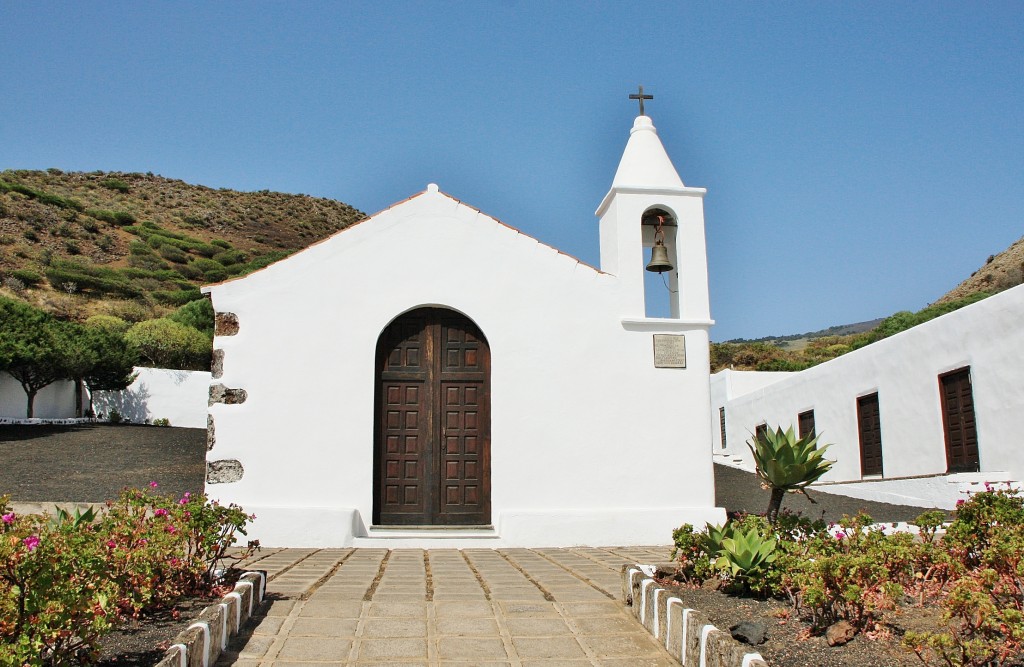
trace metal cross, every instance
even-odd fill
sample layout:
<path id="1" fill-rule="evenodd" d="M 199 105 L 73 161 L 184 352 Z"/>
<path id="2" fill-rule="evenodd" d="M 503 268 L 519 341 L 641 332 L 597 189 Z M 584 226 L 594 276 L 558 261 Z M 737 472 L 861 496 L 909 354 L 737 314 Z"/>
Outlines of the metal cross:
<path id="1" fill-rule="evenodd" d="M 645 116 L 644 107 L 644 100 L 652 100 L 654 95 L 645 95 L 643 91 L 643 85 L 638 86 L 638 94 L 630 94 L 629 99 L 639 101 L 639 111 L 641 116 Z"/>

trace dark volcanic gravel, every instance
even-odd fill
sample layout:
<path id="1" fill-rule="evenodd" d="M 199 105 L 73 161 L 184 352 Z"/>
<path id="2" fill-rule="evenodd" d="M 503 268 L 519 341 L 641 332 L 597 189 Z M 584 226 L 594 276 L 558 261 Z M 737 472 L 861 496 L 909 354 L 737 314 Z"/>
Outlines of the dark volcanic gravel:
<path id="1" fill-rule="evenodd" d="M 159 493 L 180 495 L 187 491 L 203 491 L 205 475 L 206 430 L 136 425 L 83 424 L 75 425 L 0 425 L 0 495 L 10 493 L 12 502 L 102 502 L 116 497 L 122 488 L 129 486 L 143 488 L 153 480 L 159 483 Z"/>
<path id="2" fill-rule="evenodd" d="M 852 516 L 863 510 L 877 522 L 886 523 L 900 521 L 912 521 L 922 513 L 934 508 L 906 506 L 864 500 L 818 491 L 812 488 L 809 493 L 817 504 L 812 504 L 801 494 L 786 494 L 781 508 L 814 519 L 823 518 L 828 522 L 838 521 L 844 514 Z M 770 495 L 769 491 L 761 489 L 755 474 L 726 466 L 715 464 L 716 505 L 724 507 L 730 512 L 765 513 Z"/>

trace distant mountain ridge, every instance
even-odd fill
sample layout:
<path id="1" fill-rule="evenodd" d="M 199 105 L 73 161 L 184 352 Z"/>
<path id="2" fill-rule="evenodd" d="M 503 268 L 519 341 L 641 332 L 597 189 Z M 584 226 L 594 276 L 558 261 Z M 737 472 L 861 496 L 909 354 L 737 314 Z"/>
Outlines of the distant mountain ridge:
<path id="1" fill-rule="evenodd" d="M 878 326 L 885 318 L 879 318 L 874 320 L 844 325 L 838 325 L 812 332 L 779 336 L 768 336 L 757 339 L 734 339 L 723 342 L 730 343 L 750 343 L 759 342 L 763 343 L 782 342 L 791 342 L 806 339 L 820 338 L 827 336 L 842 336 L 866 332 Z"/>

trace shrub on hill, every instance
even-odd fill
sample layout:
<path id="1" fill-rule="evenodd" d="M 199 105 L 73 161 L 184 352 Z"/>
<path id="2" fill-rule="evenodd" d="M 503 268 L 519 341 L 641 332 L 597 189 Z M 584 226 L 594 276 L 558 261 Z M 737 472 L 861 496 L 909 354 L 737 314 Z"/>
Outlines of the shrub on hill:
<path id="1" fill-rule="evenodd" d="M 212 340 L 193 328 L 167 318 L 153 319 L 134 324 L 125 335 L 125 339 L 138 353 L 143 365 L 164 368 L 172 368 L 198 370 L 208 370 L 212 348 Z"/>

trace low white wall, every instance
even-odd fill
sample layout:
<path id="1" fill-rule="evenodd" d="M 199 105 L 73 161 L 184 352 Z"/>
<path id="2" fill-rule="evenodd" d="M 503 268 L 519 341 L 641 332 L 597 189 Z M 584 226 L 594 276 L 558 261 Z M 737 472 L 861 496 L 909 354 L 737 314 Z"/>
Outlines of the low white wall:
<path id="1" fill-rule="evenodd" d="M 112 409 L 116 409 L 123 417 L 134 423 L 143 423 L 147 420 L 168 419 L 173 427 L 205 428 L 207 424 L 207 411 L 211 373 L 203 371 L 194 371 L 140 367 L 135 369 L 139 377 L 124 391 L 97 391 L 93 397 L 94 411 L 107 417 Z"/>
<path id="2" fill-rule="evenodd" d="M 722 437 L 720 408 L 726 405 L 728 401 L 734 397 L 747 395 L 765 388 L 785 378 L 792 376 L 793 372 L 771 372 L 739 371 L 727 369 L 711 375 L 710 384 L 711 403 L 713 407 L 711 418 L 713 445 L 715 453 L 729 452 L 729 448 L 723 447 Z M 726 444 L 730 444 L 728 432 L 726 438 Z M 751 432 L 756 424 L 752 424 L 749 428 Z M 750 437 L 749 433 L 744 437 L 744 441 Z"/>
<path id="3" fill-rule="evenodd" d="M 814 409 L 817 431 L 825 442 L 834 443 L 827 456 L 838 461 L 823 481 L 844 481 L 861 479 L 856 398 L 875 392 L 879 395 L 884 474 L 886 478 L 945 473 L 947 469 L 938 375 L 970 365 L 982 471 L 1005 471 L 1018 480 L 1024 473 L 1024 453 L 1018 443 L 1024 429 L 1024 330 L 1024 285 L 999 294 L 813 368 L 779 379 L 741 395 L 724 396 L 730 371 L 716 374 L 711 385 L 720 387 L 713 400 L 711 418 L 717 435 L 720 406 L 726 407 L 727 447 L 718 451 L 750 459 L 745 443 L 754 427 L 765 420 L 771 426 L 796 424 L 798 413 Z"/>
<path id="4" fill-rule="evenodd" d="M 58 381 L 40 390 L 36 396 L 34 403 L 34 418 L 50 419 L 74 417 L 76 413 L 75 406 L 75 384 L 70 381 Z M 0 371 L 0 418 L 22 419 L 26 417 L 27 407 L 27 397 L 19 382 L 7 373 Z"/>

